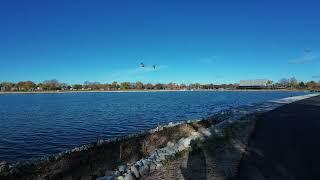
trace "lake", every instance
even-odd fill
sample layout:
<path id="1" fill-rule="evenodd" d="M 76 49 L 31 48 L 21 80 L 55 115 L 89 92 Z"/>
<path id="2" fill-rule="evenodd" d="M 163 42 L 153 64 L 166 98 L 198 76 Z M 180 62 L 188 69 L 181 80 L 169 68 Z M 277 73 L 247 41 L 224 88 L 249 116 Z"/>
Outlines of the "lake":
<path id="1" fill-rule="evenodd" d="M 0 94 L 0 161 L 14 162 L 20 160 L 25 160 L 63 151 L 85 144 L 97 141 L 97 139 L 105 139 L 135 133 L 155 127 L 158 123 L 163 124 L 180 121 L 197 119 L 207 117 L 223 110 L 251 104 L 260 103 L 276 99 L 306 94 L 305 92 L 251 92 L 187 91 L 182 91 L 178 92 L 123 92 L 89 93 L 35 94 Z"/>

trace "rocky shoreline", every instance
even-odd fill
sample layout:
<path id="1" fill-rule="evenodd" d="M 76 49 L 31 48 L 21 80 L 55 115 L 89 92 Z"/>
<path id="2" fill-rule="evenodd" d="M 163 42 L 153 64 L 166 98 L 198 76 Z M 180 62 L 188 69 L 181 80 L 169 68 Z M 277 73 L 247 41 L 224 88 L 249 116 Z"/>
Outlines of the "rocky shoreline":
<path id="1" fill-rule="evenodd" d="M 65 152 L 35 160 L 19 162 L 13 164 L 1 163 L 0 170 L 0 179 L 62 179 L 72 177 L 72 179 L 94 179 L 105 174 L 105 172 L 116 169 L 119 165 L 135 162 L 143 157 L 150 156 L 153 152 L 166 146 L 169 144 L 175 144 L 182 138 L 187 138 L 198 128 L 202 127 L 207 128 L 211 124 L 217 123 L 211 118 L 210 119 L 176 123 L 175 124 L 171 123 L 165 126 L 161 126 L 139 134 L 129 135 L 124 137 L 105 140 L 99 140 L 98 142 L 91 144 L 82 146 Z"/>

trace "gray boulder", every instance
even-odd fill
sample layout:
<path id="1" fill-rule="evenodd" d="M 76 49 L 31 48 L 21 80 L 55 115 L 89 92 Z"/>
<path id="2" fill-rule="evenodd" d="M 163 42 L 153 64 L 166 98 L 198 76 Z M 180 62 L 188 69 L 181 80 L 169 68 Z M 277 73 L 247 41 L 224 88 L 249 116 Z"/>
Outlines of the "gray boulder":
<path id="1" fill-rule="evenodd" d="M 131 173 L 129 173 L 125 175 L 124 180 L 134 180 L 135 179 Z"/>
<path id="2" fill-rule="evenodd" d="M 120 171 L 115 171 L 114 175 L 118 177 L 118 176 L 122 176 L 121 175 Z"/>
<path id="3" fill-rule="evenodd" d="M 141 176 L 146 175 L 148 173 L 149 167 L 148 165 L 143 165 L 145 166 L 140 166 L 139 168 L 139 172 Z"/>
<path id="4" fill-rule="evenodd" d="M 127 166 L 125 165 L 120 165 L 119 167 L 118 165 L 118 170 L 122 173 L 127 171 Z"/>
<path id="5" fill-rule="evenodd" d="M 8 168 L 8 166 L 6 162 L 5 161 L 1 161 L 3 162 L 0 162 L 0 175 L 2 171 L 3 172 L 7 170 Z"/>
<path id="6" fill-rule="evenodd" d="M 132 173 L 133 173 L 136 178 L 139 178 L 140 176 L 138 169 L 134 166 L 130 166 L 132 167 L 130 168 Z"/>
<path id="7" fill-rule="evenodd" d="M 143 164 L 143 160 L 140 160 L 135 163 L 139 166 L 142 166 Z"/>
<path id="8" fill-rule="evenodd" d="M 123 176 L 119 176 L 115 179 L 118 180 L 124 180 Z"/>

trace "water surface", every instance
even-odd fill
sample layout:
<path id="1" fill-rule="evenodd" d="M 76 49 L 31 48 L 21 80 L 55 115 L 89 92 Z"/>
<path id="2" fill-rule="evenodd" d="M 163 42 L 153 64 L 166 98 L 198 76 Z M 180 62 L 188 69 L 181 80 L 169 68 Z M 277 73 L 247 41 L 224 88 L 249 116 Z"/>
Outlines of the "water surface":
<path id="1" fill-rule="evenodd" d="M 0 95 L 0 161 L 4 160 L 10 162 L 29 159 L 63 151 L 83 144 L 87 144 L 97 140 L 119 136 L 137 132 L 155 127 L 158 123 L 163 124 L 185 120 L 190 120 L 210 116 L 221 110 L 232 108 L 255 103 L 260 103 L 271 100 L 293 96 L 307 94 L 302 92 L 210 92 L 183 91 L 179 92 L 146 92 L 104 93 L 74 93 L 52 94 L 4 94 Z"/>

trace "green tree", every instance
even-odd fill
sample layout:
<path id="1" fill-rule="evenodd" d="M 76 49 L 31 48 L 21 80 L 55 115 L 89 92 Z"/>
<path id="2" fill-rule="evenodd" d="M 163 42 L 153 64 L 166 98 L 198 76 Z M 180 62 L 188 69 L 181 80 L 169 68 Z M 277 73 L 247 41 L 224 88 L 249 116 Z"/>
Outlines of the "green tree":
<path id="1" fill-rule="evenodd" d="M 306 87 L 305 83 L 301 81 L 298 85 L 298 88 L 302 89 L 306 88 Z"/>
<path id="2" fill-rule="evenodd" d="M 273 82 L 272 80 L 268 80 L 267 82 L 267 86 L 272 86 Z"/>
<path id="3" fill-rule="evenodd" d="M 71 87 L 76 90 L 81 90 L 83 87 L 83 85 L 79 84 L 75 84 Z"/>
<path id="4" fill-rule="evenodd" d="M 122 82 L 120 85 L 120 89 L 126 90 L 130 89 L 131 85 L 130 82 Z"/>
<path id="5" fill-rule="evenodd" d="M 119 89 L 119 85 L 118 82 L 114 81 L 113 83 L 112 81 L 111 88 L 113 90 L 118 90 Z"/>

